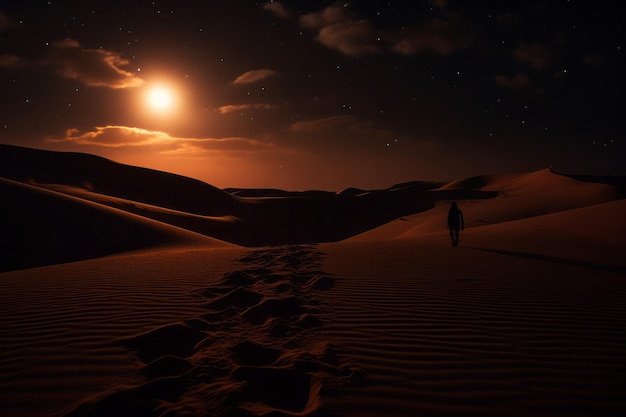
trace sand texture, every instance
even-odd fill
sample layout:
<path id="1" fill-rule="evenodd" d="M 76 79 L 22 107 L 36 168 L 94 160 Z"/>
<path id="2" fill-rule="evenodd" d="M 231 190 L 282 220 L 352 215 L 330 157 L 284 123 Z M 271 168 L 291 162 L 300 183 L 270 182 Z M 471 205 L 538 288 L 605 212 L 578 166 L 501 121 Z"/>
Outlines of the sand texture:
<path id="1" fill-rule="evenodd" d="M 621 416 L 626 414 L 626 265 L 624 179 L 561 175 L 547 170 L 522 174 L 486 175 L 444 183 L 412 182 L 380 190 L 306 191 L 219 189 L 195 180 L 119 164 L 89 155 L 52 153 L 4 146 L 0 148 L 0 196 L 3 203 L 0 275 L 0 416 Z M 466 216 L 459 247 L 451 246 L 445 219 L 451 201 L 456 201 Z"/>

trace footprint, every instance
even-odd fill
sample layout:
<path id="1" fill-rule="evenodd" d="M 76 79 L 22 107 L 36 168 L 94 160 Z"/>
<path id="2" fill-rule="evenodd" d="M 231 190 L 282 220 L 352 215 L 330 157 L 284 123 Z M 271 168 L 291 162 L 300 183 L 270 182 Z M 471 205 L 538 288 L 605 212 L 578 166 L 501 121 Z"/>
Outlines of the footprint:
<path id="1" fill-rule="evenodd" d="M 244 271 L 236 271 L 231 273 L 225 274 L 222 283 L 226 285 L 237 287 L 244 286 L 249 286 L 253 284 L 254 280 L 253 276 L 248 273 Z"/>
<path id="2" fill-rule="evenodd" d="M 187 388 L 187 382 L 184 378 L 176 377 L 156 379 L 133 388 L 125 389 L 107 393 L 101 398 L 97 400 L 91 400 L 79 405 L 64 416 L 69 417 L 108 417 L 112 416 L 127 417 L 156 417 L 163 416 L 162 401 L 175 402 L 180 398 Z"/>
<path id="3" fill-rule="evenodd" d="M 222 310 L 214 312 L 206 313 L 199 316 L 197 318 L 209 324 L 216 326 L 220 326 L 224 324 L 228 320 L 238 315 L 239 311 L 233 307 L 229 307 Z"/>
<path id="4" fill-rule="evenodd" d="M 247 340 L 239 343 L 228 350 L 233 353 L 233 358 L 237 364 L 249 366 L 265 366 L 273 363 L 281 356 L 281 350 L 264 347 L 253 342 Z"/>
<path id="5" fill-rule="evenodd" d="M 220 310 L 232 307 L 239 307 L 244 308 L 253 306 L 259 303 L 263 296 L 261 294 L 247 290 L 243 288 L 239 287 L 214 301 L 207 303 L 205 307 L 216 310 Z"/>
<path id="6" fill-rule="evenodd" d="M 269 367 L 244 367 L 237 368 L 233 373 L 233 377 L 237 380 L 246 382 L 242 390 L 242 401 L 265 404 L 276 410 L 282 410 L 294 413 L 304 412 L 311 398 L 313 383 L 313 377 L 309 374 L 292 369 Z"/>
<path id="7" fill-rule="evenodd" d="M 165 377 L 179 376 L 189 371 L 192 367 L 190 363 L 186 360 L 175 356 L 163 356 L 144 366 L 140 372 L 150 379 L 153 379 Z"/>
<path id="8" fill-rule="evenodd" d="M 246 310 L 243 315 L 248 321 L 254 324 L 261 324 L 267 321 L 269 318 L 278 317 L 286 319 L 305 313 L 307 311 L 303 306 L 304 302 L 301 298 L 293 297 L 279 298 L 268 298 L 256 305 Z"/>
<path id="9" fill-rule="evenodd" d="M 125 345 L 136 351 L 137 356 L 142 363 L 149 363 L 161 357 L 168 356 L 175 356 L 183 358 L 189 357 L 193 354 L 195 346 L 201 341 L 207 339 L 207 335 L 184 324 L 173 324 L 158 328 L 134 337 L 125 341 Z"/>
<path id="10" fill-rule="evenodd" d="M 320 327 L 323 325 L 321 320 L 315 316 L 310 314 L 304 314 L 293 324 L 302 329 L 310 329 Z"/>
<path id="11" fill-rule="evenodd" d="M 319 290 L 328 290 L 333 288 L 335 283 L 334 279 L 327 276 L 316 276 L 308 281 L 307 284 L 311 286 L 312 289 Z"/>

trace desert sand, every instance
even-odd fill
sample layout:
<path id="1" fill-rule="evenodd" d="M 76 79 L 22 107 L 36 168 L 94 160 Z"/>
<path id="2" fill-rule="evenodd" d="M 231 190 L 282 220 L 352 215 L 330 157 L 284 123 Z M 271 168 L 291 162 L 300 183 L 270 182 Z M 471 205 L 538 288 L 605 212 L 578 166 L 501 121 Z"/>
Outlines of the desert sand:
<path id="1" fill-rule="evenodd" d="M 380 190 L 286 192 L 278 190 L 221 190 L 195 180 L 119 164 L 89 155 L 54 153 L 0 145 L 0 190 L 3 227 L 0 270 L 0 415 L 5 416 L 615 416 L 626 415 L 626 328 L 625 191 L 623 178 L 565 176 L 549 170 L 473 177 L 444 183 L 412 182 Z M 445 219 L 451 201 L 457 201 L 467 221 L 458 247 L 451 247 Z"/>

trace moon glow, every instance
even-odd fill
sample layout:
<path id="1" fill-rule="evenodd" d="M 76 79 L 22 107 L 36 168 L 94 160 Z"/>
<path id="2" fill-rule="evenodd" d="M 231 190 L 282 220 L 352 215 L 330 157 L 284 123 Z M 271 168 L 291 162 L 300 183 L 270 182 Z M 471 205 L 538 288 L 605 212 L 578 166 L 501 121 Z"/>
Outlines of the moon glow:
<path id="1" fill-rule="evenodd" d="M 172 90 L 164 86 L 156 86 L 149 90 L 146 97 L 148 106 L 154 111 L 161 113 L 165 113 L 173 110 L 175 103 L 175 96 Z"/>

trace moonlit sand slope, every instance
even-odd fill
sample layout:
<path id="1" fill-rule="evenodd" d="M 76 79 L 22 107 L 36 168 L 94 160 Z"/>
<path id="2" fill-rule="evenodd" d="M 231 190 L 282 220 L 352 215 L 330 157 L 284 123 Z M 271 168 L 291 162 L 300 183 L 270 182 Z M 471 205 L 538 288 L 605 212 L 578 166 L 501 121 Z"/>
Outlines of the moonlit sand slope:
<path id="1" fill-rule="evenodd" d="M 356 240 L 322 247 L 328 254 L 326 268 L 336 274 L 337 286 L 328 294 L 339 300 L 331 324 L 324 329 L 325 335 L 343 348 L 366 375 L 366 383 L 350 387 L 342 397 L 330 400 L 342 415 L 367 416 L 394 415 L 429 415 L 616 416 L 625 412 L 626 335 L 622 330 L 626 324 L 625 247 L 622 239 L 626 224 L 620 217 L 626 207 L 623 200 L 522 220 L 475 228 L 462 234 L 462 247 L 451 247 L 445 234 L 377 241 Z"/>
<path id="2" fill-rule="evenodd" d="M 30 268 L 0 273 L 0 415 L 5 416 L 477 416 L 617 416 L 626 414 L 626 308 L 624 222 L 623 188 L 576 180 L 547 171 L 525 174 L 476 177 L 443 185 L 413 183 L 378 191 L 348 190 L 338 199 L 321 192 L 271 201 L 248 190 L 249 201 L 207 187 L 214 213 L 193 211 L 194 201 L 185 193 L 186 209 L 175 201 L 160 207 L 156 197 L 134 195 L 132 189 L 109 195 L 86 189 L 71 175 L 59 182 L 30 181 L 40 187 L 4 180 L 1 185 L 11 238 L 3 241 L 3 250 L 22 259 L 7 269 Z M 207 236 L 237 238 L 237 233 L 270 234 L 273 226 L 281 240 L 296 236 L 294 244 L 320 236 L 331 242 L 244 248 Z M 448 202 L 456 199 L 468 221 L 459 247 L 451 247 L 444 225 Z M 292 216 L 280 222 L 293 207 L 306 207 L 308 201 L 317 210 L 326 206 L 339 210 L 312 218 L 320 222 L 298 226 L 303 217 Z M 348 222 L 347 213 L 361 207 L 374 213 L 355 213 Z M 337 225 L 342 232 L 315 231 Z"/>

